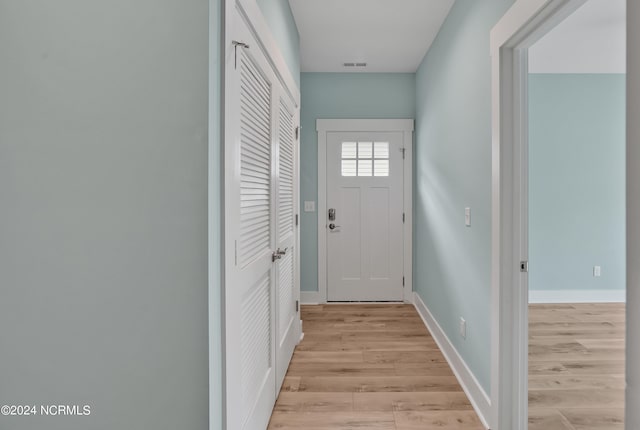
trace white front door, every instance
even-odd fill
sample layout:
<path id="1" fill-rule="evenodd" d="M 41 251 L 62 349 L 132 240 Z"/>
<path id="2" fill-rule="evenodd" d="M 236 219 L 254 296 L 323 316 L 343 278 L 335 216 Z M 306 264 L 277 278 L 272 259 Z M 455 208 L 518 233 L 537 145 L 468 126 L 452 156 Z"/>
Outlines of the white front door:
<path id="1" fill-rule="evenodd" d="M 404 177 L 403 154 L 403 132 L 332 132 L 327 134 L 327 213 L 320 215 L 326 217 L 328 301 L 403 301 L 403 181 Z"/>

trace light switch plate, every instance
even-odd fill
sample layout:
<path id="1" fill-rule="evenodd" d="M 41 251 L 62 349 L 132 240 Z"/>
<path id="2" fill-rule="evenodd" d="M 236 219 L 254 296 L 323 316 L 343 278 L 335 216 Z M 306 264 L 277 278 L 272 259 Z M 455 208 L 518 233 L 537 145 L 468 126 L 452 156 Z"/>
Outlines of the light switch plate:
<path id="1" fill-rule="evenodd" d="M 596 277 L 600 277 L 601 275 L 601 266 L 594 266 L 593 269 L 593 276 Z"/>
<path id="2" fill-rule="evenodd" d="M 465 225 L 468 227 L 472 226 L 471 225 L 471 218 L 470 207 L 466 207 L 465 210 Z"/>
<path id="3" fill-rule="evenodd" d="M 460 336 L 464 339 L 466 339 L 466 321 L 464 318 L 460 317 L 459 324 L 459 332 Z"/>
<path id="4" fill-rule="evenodd" d="M 315 212 L 315 201 L 304 201 L 304 211 L 307 212 Z"/>

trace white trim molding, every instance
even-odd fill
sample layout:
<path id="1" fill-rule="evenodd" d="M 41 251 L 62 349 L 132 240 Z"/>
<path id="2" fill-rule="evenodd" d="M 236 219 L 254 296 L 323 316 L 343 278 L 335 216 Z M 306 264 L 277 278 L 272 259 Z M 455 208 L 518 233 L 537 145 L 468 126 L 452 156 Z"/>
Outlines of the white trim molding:
<path id="1" fill-rule="evenodd" d="M 491 411 L 491 402 L 489 397 L 469 368 L 464 360 L 435 319 L 421 298 L 418 293 L 414 293 L 414 306 L 440 349 L 465 393 L 469 399 L 485 428 L 489 428 L 489 419 Z"/>
<path id="2" fill-rule="evenodd" d="M 626 397 L 625 424 L 627 430 L 635 430 L 640 428 L 640 367 L 640 309 L 640 227 L 637 221 L 640 217 L 640 123 L 638 119 L 640 115 L 640 3 L 636 0 L 627 0 L 627 7 L 627 116 L 627 150 L 626 155 L 627 213 L 626 217 L 627 229 L 627 308 L 626 362 L 627 363 L 625 399 Z"/>
<path id="3" fill-rule="evenodd" d="M 527 102 L 528 48 L 583 4 L 587 0 L 517 0 L 492 30 L 490 36 L 492 75 L 492 251 L 491 282 L 492 288 L 491 345 L 491 430 L 526 430 L 528 421 L 528 275 L 520 270 L 520 261 L 528 261 L 528 224 L 527 169 L 528 163 Z"/>
<path id="4" fill-rule="evenodd" d="M 321 296 L 320 298 L 320 293 L 317 291 L 301 291 L 300 294 L 300 303 L 303 305 L 316 305 L 322 303 Z"/>
<path id="5" fill-rule="evenodd" d="M 296 101 L 300 101 L 300 92 L 297 84 L 287 64 L 284 56 L 256 0 L 226 0 L 227 4 L 231 4 L 235 4 L 261 46 L 272 68 L 277 71 L 278 78 L 288 92 L 289 97 Z M 226 44 L 231 45 L 232 41 L 227 39 Z M 229 10 L 233 8 L 228 5 Z"/>
<path id="6" fill-rule="evenodd" d="M 586 290 L 529 290 L 529 304 L 546 303 L 626 303 L 626 289 L 610 290 Z"/>
<path id="7" fill-rule="evenodd" d="M 404 206 L 403 210 L 405 214 L 404 233 L 404 273 L 405 281 L 403 297 L 405 303 L 412 303 L 412 248 L 413 224 L 412 220 L 413 202 L 412 184 L 413 178 L 413 164 L 412 160 L 413 143 L 414 119 L 316 119 L 316 129 L 318 133 L 318 222 L 318 303 L 327 303 L 327 265 L 326 220 L 325 215 L 327 211 L 326 174 L 327 157 L 326 159 L 327 133 L 332 132 L 403 132 L 403 146 L 405 150 L 404 177 Z"/>

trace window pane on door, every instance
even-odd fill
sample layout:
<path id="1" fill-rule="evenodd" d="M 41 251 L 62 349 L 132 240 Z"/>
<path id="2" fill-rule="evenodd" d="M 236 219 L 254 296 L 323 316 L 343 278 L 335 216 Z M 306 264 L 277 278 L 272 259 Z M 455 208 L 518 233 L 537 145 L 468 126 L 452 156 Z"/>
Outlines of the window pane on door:
<path id="1" fill-rule="evenodd" d="M 343 142 L 342 145 L 342 151 L 341 158 L 344 159 L 356 159 L 357 157 L 357 146 L 356 142 Z"/>
<path id="2" fill-rule="evenodd" d="M 358 176 L 372 176 L 373 171 L 372 166 L 372 160 L 367 160 L 359 159 L 358 162 Z"/>
<path id="3" fill-rule="evenodd" d="M 390 160 L 387 159 L 383 160 L 374 160 L 374 176 L 379 176 L 377 177 L 385 176 L 389 176 L 389 161 Z"/>
<path id="4" fill-rule="evenodd" d="M 387 142 L 375 142 L 374 147 L 374 158 L 379 159 L 388 159 L 389 157 L 389 143 Z"/>
<path id="5" fill-rule="evenodd" d="M 359 159 L 366 158 L 364 159 L 369 159 L 373 158 L 373 151 L 372 142 L 358 142 L 358 157 Z"/>
<path id="6" fill-rule="evenodd" d="M 342 162 L 341 170 L 342 176 L 357 176 L 357 160 L 355 159 L 343 159 Z"/>

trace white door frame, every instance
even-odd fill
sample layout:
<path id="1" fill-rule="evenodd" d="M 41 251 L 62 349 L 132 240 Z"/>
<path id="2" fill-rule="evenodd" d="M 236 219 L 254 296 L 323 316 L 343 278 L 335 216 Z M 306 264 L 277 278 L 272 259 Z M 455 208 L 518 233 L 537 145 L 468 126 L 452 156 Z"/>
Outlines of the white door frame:
<path id="1" fill-rule="evenodd" d="M 412 190 L 413 180 L 413 166 L 412 162 L 414 119 L 317 119 L 316 126 L 318 134 L 318 262 L 318 303 L 327 303 L 327 240 L 326 231 L 327 227 L 326 218 L 327 208 L 326 173 L 327 159 L 326 155 L 327 133 L 334 132 L 402 132 L 405 151 L 404 176 L 404 205 L 405 221 L 403 230 L 404 248 L 404 259 L 403 268 L 405 281 L 403 291 L 403 300 L 407 303 L 412 303 L 412 210 L 413 194 Z"/>
<path id="2" fill-rule="evenodd" d="M 520 262 L 528 260 L 528 112 L 527 82 L 528 76 L 528 48 L 564 19 L 586 2 L 586 0 L 518 0 L 491 31 L 492 81 L 492 258 L 491 281 L 492 288 L 491 355 L 491 415 L 492 430 L 527 430 L 528 415 L 528 295 L 527 274 L 520 271 Z"/>

